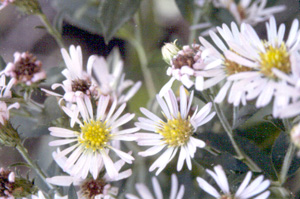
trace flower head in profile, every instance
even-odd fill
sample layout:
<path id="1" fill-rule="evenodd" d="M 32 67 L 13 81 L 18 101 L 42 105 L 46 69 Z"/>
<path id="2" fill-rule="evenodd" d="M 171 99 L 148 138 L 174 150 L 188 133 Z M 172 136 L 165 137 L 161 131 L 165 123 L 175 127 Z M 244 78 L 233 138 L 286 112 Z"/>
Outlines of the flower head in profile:
<path id="1" fill-rule="evenodd" d="M 197 178 L 198 183 L 200 188 L 215 198 L 220 199 L 226 198 L 227 199 L 249 199 L 255 197 L 255 199 L 266 199 L 270 196 L 270 191 L 266 191 L 270 185 L 270 181 L 268 180 L 263 180 L 264 177 L 262 175 L 258 177 L 250 183 L 251 178 L 252 176 L 252 172 L 250 171 L 247 173 L 245 178 L 239 187 L 236 192 L 232 193 L 230 189 L 226 175 L 221 165 L 218 165 L 214 167 L 214 171 L 212 171 L 208 169 L 206 170 L 208 174 L 212 177 L 218 186 L 220 187 L 221 191 L 217 191 L 215 188 L 202 178 L 200 177 Z"/>
<path id="2" fill-rule="evenodd" d="M 84 199 L 98 199 L 96 198 L 115 199 L 118 193 L 118 188 L 111 185 L 111 182 L 118 181 L 129 177 L 132 173 L 131 169 L 127 169 L 127 170 L 120 172 L 117 177 L 111 178 L 108 174 L 103 172 L 103 176 L 96 179 L 89 177 L 85 179 L 80 178 L 72 176 L 68 176 L 64 175 L 60 176 L 56 176 L 49 178 L 47 178 L 47 182 L 59 186 L 69 186 L 72 184 L 77 187 L 79 187 L 79 191 L 77 193 L 78 197 Z M 114 166 L 118 172 L 121 170 L 125 163 L 126 162 L 122 160 L 118 160 L 118 161 L 114 163 Z M 64 156 L 55 160 L 62 169 L 68 159 Z M 57 152 L 53 152 L 53 158 L 61 151 L 57 150 Z M 66 171 L 69 175 L 72 168 L 71 168 Z"/>
<path id="3" fill-rule="evenodd" d="M 46 78 L 46 73 L 42 68 L 42 63 L 32 54 L 28 52 L 18 53 L 20 52 L 15 52 L 14 55 L 14 61 L 13 63 L 11 62 L 7 64 L 6 68 L 2 71 L 1 70 L 0 74 L 4 74 L 7 76 L 11 77 L 15 83 L 23 83 L 29 86 L 30 85 L 34 83 L 38 82 Z"/>
<path id="4" fill-rule="evenodd" d="M 132 194 L 126 194 L 126 198 L 129 199 L 162 199 L 164 198 L 163 193 L 160 186 L 158 181 L 156 177 L 152 177 L 152 182 L 154 190 L 154 197 L 148 187 L 145 184 L 141 183 L 137 183 L 135 186 L 138 193 L 140 197 L 138 197 Z M 184 185 L 180 185 L 180 188 L 178 186 L 178 180 L 175 174 L 172 174 L 171 179 L 171 193 L 170 191 L 169 199 L 182 199 L 184 196 Z"/>
<path id="5" fill-rule="evenodd" d="M 90 171 L 94 179 L 96 179 L 99 173 L 104 166 L 108 175 L 112 178 L 117 176 L 118 172 L 112 160 L 109 155 L 110 151 L 114 151 L 120 158 L 126 162 L 131 164 L 134 159 L 131 155 L 113 147 L 111 144 L 114 140 L 127 141 L 135 140 L 133 133 L 139 130 L 139 128 L 130 128 L 121 130 L 117 129 L 134 118 L 134 114 L 127 113 L 120 117 L 126 106 L 125 102 L 117 109 L 117 102 L 115 99 L 110 106 L 110 97 L 101 95 L 97 103 L 98 103 L 97 108 L 93 107 L 91 100 L 86 96 L 83 98 L 77 98 L 77 107 L 75 110 L 71 110 L 65 107 L 63 108 L 67 115 L 71 116 L 71 126 L 72 128 L 75 122 L 79 125 L 79 128 L 68 129 L 56 127 L 50 127 L 49 130 L 52 136 L 61 138 L 58 140 L 52 141 L 48 144 L 51 146 L 61 146 L 68 145 L 70 146 L 57 153 L 54 159 L 58 159 L 69 154 L 63 168 L 66 171 L 70 170 L 69 173 L 74 176 L 85 179 Z M 96 114 L 94 116 L 94 110 L 96 110 Z M 78 118 L 78 111 L 80 115 Z"/>
<path id="6" fill-rule="evenodd" d="M 197 130 L 197 128 L 211 120 L 214 116 L 215 112 L 211 113 L 211 103 L 207 104 L 199 111 L 190 112 L 193 99 L 193 91 L 188 98 L 184 86 L 180 86 L 180 95 L 179 106 L 175 94 L 170 89 L 164 97 L 164 99 L 157 95 L 156 98 L 163 112 L 165 119 L 160 118 L 145 108 L 141 108 L 141 111 L 147 118 L 141 117 L 137 119 L 140 121 L 135 124 L 142 129 L 151 132 L 143 133 L 136 133 L 138 145 L 145 146 L 152 146 L 152 147 L 143 152 L 139 152 L 139 155 L 144 156 L 151 156 L 163 151 L 162 155 L 151 165 L 149 171 L 152 171 L 158 168 L 156 175 L 158 175 L 174 157 L 179 150 L 179 154 L 177 166 L 177 170 L 180 171 L 183 166 L 185 160 L 190 171 L 192 166 L 191 162 L 191 158 L 193 158 L 196 151 L 197 147 L 204 148 L 205 144 L 203 141 L 193 137 L 193 135 Z"/>

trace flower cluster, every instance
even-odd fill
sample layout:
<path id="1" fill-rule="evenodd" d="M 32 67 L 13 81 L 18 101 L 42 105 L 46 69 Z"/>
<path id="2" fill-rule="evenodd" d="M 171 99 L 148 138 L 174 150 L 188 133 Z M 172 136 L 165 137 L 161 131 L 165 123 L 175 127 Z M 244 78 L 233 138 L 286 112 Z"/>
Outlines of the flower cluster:
<path id="1" fill-rule="evenodd" d="M 298 88 L 297 81 L 299 66 L 296 64 L 299 59 L 299 37 L 298 20 L 294 20 L 290 31 L 286 40 L 284 40 L 285 30 L 285 25 L 281 24 L 277 30 L 275 18 L 271 17 L 269 22 L 266 24 L 267 40 L 261 39 L 250 24 L 242 24 L 240 30 L 235 23 L 231 23 L 231 28 L 224 24 L 222 27 L 216 27 L 220 37 L 215 32 L 211 31 L 210 36 L 217 48 L 215 47 L 202 37 L 199 38 L 202 45 L 196 53 L 201 54 L 202 64 L 201 73 L 189 73 L 196 78 L 195 83 L 190 83 L 190 85 L 195 84 L 195 88 L 201 91 L 214 86 L 226 79 L 226 82 L 222 86 L 215 98 L 215 102 L 222 103 L 228 94 L 228 102 L 238 107 L 241 104 L 246 105 L 247 101 L 256 100 L 256 107 L 259 108 L 266 106 L 274 99 L 273 106 L 273 116 L 278 117 L 288 117 L 294 116 L 299 112 L 294 108 L 298 107 Z M 185 79 L 179 79 L 182 83 L 186 85 Z M 172 74 L 171 81 L 178 76 Z M 175 67 L 173 62 L 171 67 Z M 188 66 L 186 63 L 183 68 Z M 170 87 L 170 82 L 167 87 Z"/>

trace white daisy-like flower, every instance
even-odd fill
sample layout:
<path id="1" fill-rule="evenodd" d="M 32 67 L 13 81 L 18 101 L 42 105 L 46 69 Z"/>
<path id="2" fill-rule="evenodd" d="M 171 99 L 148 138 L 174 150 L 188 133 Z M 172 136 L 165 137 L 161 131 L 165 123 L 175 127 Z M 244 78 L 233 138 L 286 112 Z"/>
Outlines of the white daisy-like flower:
<path id="1" fill-rule="evenodd" d="M 141 80 L 135 83 L 131 80 L 125 79 L 125 75 L 123 71 L 124 63 L 119 56 L 116 56 L 110 65 L 103 57 L 97 57 L 94 64 L 93 70 L 97 84 L 99 85 L 99 91 L 101 95 L 109 95 L 113 98 L 118 100 L 119 104 L 126 102 L 134 96 L 141 86 Z"/>
<path id="2" fill-rule="evenodd" d="M 244 86 L 247 91 L 246 100 L 252 100 L 257 98 L 256 105 L 258 108 L 263 107 L 269 104 L 273 98 L 275 96 L 274 100 L 273 115 L 277 115 L 279 109 L 287 104 L 290 97 L 282 95 L 275 95 L 275 94 L 278 89 L 287 85 L 287 81 L 278 76 L 279 71 L 286 74 L 290 74 L 295 70 L 297 63 L 293 57 L 300 46 L 300 37 L 298 27 L 299 21 L 294 19 L 290 32 L 286 41 L 284 41 L 285 25 L 281 24 L 277 32 L 277 28 L 275 18 L 271 16 L 269 23 L 266 24 L 267 30 L 267 41 L 260 39 L 254 29 L 249 24 L 243 24 L 241 28 L 240 41 L 243 41 L 239 44 L 235 42 L 228 41 L 231 48 L 231 51 L 224 52 L 228 59 L 236 63 L 252 68 L 252 71 L 247 72 L 248 77 L 252 77 L 253 78 L 252 82 Z M 239 81 L 245 77 L 239 74 L 235 74 L 227 78 L 230 80 Z"/>
<path id="3" fill-rule="evenodd" d="M 162 199 L 164 198 L 163 193 L 160 186 L 158 181 L 156 177 L 153 177 L 152 179 L 152 183 L 154 191 L 154 197 L 148 187 L 145 184 L 141 183 L 137 183 L 135 186 L 138 193 L 140 197 L 138 197 L 132 194 L 127 194 L 125 195 L 127 199 Z M 178 180 L 175 174 L 172 174 L 171 179 L 171 190 L 170 194 L 168 198 L 171 199 L 182 199 L 184 196 L 184 185 L 180 185 L 180 188 L 178 186 Z"/>
<path id="4" fill-rule="evenodd" d="M 5 75 L 1 75 L 0 80 L 0 122 L 3 126 L 5 123 L 9 118 L 9 110 L 13 108 L 17 108 L 17 109 L 21 106 L 17 102 L 12 104 L 8 106 L 6 102 L 2 101 L 1 102 L 1 98 L 11 98 L 12 95 L 10 91 L 15 81 L 14 79 L 11 79 L 7 85 L 6 84 L 6 79 Z"/>
<path id="5" fill-rule="evenodd" d="M 204 47 L 202 54 L 206 57 L 205 59 L 206 65 L 203 70 L 206 74 L 207 77 L 198 78 L 202 81 L 196 82 L 196 89 L 201 91 L 214 86 L 224 80 L 227 81 L 222 86 L 217 95 L 214 102 L 221 103 L 228 94 L 228 102 L 233 104 L 234 106 L 238 106 L 241 102 L 244 106 L 246 103 L 246 94 L 245 85 L 249 84 L 253 80 L 253 76 L 249 76 L 247 72 L 253 69 L 242 64 L 238 64 L 230 60 L 227 56 L 226 52 L 230 50 L 229 42 L 234 43 L 241 44 L 242 42 L 240 39 L 240 31 L 235 23 L 231 23 L 231 30 L 227 25 L 223 24 L 222 28 L 217 26 L 218 31 L 221 36 L 221 38 L 214 32 L 210 30 L 210 36 L 213 41 L 218 48 L 217 50 L 215 47 L 202 37 L 199 38 L 201 43 Z M 229 81 L 230 77 L 238 73 L 241 77 L 239 81 Z M 222 41 L 224 39 L 225 43 Z"/>
<path id="6" fill-rule="evenodd" d="M 251 199 L 249 198 L 258 199 L 266 199 L 270 196 L 270 191 L 266 191 L 270 185 L 270 181 L 268 180 L 264 180 L 264 177 L 262 175 L 258 177 L 250 183 L 251 177 L 252 177 L 252 173 L 251 171 L 247 172 L 245 179 L 243 181 L 235 193 L 232 193 L 230 189 L 228 181 L 225 173 L 221 165 L 218 165 L 214 167 L 214 171 L 212 171 L 208 169 L 206 169 L 207 173 L 211 176 L 219 187 L 220 187 L 221 191 L 217 191 L 215 188 L 202 178 L 201 177 L 197 177 L 197 181 L 199 185 L 199 187 L 209 194 L 215 198 L 220 199 L 224 198 L 229 199 Z"/>
<path id="7" fill-rule="evenodd" d="M 143 152 L 139 152 L 139 155 L 144 156 L 151 156 L 163 151 L 162 155 L 151 165 L 149 171 L 152 171 L 158 168 L 156 175 L 158 175 L 174 157 L 179 150 L 179 156 L 177 166 L 177 171 L 181 170 L 185 160 L 190 171 L 192 166 L 191 162 L 191 158 L 193 158 L 196 151 L 197 147 L 201 148 L 205 147 L 205 142 L 193 137 L 194 132 L 196 132 L 198 127 L 210 121 L 214 116 L 216 112 L 210 113 L 212 105 L 211 103 L 206 104 L 200 111 L 195 110 L 193 113 L 190 112 L 193 99 L 193 91 L 188 98 L 183 85 L 180 88 L 180 97 L 179 106 L 175 94 L 170 89 L 164 97 L 164 99 L 157 95 L 156 98 L 163 112 L 163 114 L 166 120 L 160 118 L 145 108 L 140 108 L 141 112 L 148 118 L 141 117 L 137 119 L 140 121 L 135 124 L 142 129 L 151 132 L 144 132 L 136 133 L 138 145 L 145 146 L 152 146 L 152 147 Z"/>
<path id="8" fill-rule="evenodd" d="M 75 47 L 74 45 L 71 45 L 69 49 L 69 54 L 66 49 L 62 48 L 61 51 L 63 58 L 67 68 L 62 71 L 62 74 L 67 78 L 61 83 L 56 83 L 52 85 L 52 89 L 54 90 L 59 87 L 62 87 L 65 92 L 63 96 L 60 95 L 54 92 L 43 89 L 45 92 L 55 96 L 62 97 L 68 102 L 76 102 L 76 99 L 85 96 L 92 96 L 96 98 L 99 94 L 97 90 L 97 86 L 96 82 L 92 78 L 92 70 L 95 61 L 98 57 L 93 55 L 89 57 L 87 64 L 87 72 L 83 69 L 82 56 L 82 51 L 80 46 Z"/>
<path id="9" fill-rule="evenodd" d="M 51 135 L 63 139 L 56 140 L 49 143 L 50 146 L 58 146 L 69 145 L 67 148 L 58 153 L 54 159 L 57 159 L 70 153 L 63 168 L 66 172 L 71 168 L 70 174 L 85 179 L 90 171 L 95 180 L 104 165 L 107 172 L 110 177 L 113 178 L 117 176 L 118 172 L 114 165 L 112 160 L 109 156 L 110 150 L 114 151 L 121 159 L 130 164 L 131 164 L 134 159 L 131 155 L 111 146 L 111 142 L 115 140 L 126 141 L 132 141 L 136 139 L 133 133 L 139 130 L 139 128 L 131 128 L 120 130 L 117 129 L 134 118 L 134 114 L 127 113 L 120 117 L 126 106 L 125 102 L 117 110 L 116 108 L 118 103 L 115 99 L 109 106 L 110 97 L 101 95 L 98 102 L 98 106 L 94 108 L 88 96 L 84 96 L 83 98 L 77 98 L 77 108 L 73 111 L 64 107 L 66 114 L 70 116 L 72 125 L 76 122 L 80 127 L 80 129 L 68 129 L 56 127 L 50 127 L 49 130 Z M 96 109 L 96 116 L 94 116 L 94 109 Z M 78 111 L 80 114 L 80 120 L 78 117 Z"/>
<path id="10" fill-rule="evenodd" d="M 255 1 L 247 0 L 239 0 L 238 4 L 233 0 L 213 0 L 213 4 L 217 7 L 221 7 L 229 10 L 230 14 L 231 13 L 235 20 L 239 25 L 243 23 L 246 23 L 254 26 L 259 23 L 268 20 L 273 14 L 284 11 L 286 7 L 286 6 L 282 5 L 270 7 L 266 8 L 267 0 L 253 0 Z"/>
<path id="11" fill-rule="evenodd" d="M 83 68 L 82 59 L 82 51 L 80 45 L 75 48 L 72 44 L 70 47 L 69 53 L 64 49 L 60 49 L 65 62 L 67 69 L 63 70 L 62 73 L 66 78 L 62 83 L 63 84 L 57 83 L 52 85 L 52 89 L 56 89 L 57 87 L 61 87 L 64 89 L 65 93 L 63 97 L 66 101 L 71 103 L 76 102 L 76 98 L 81 97 L 85 95 L 97 99 L 101 95 L 109 95 L 113 98 L 118 100 L 119 104 L 126 102 L 137 92 L 141 85 L 140 81 L 134 84 L 133 80 L 125 80 L 125 75 L 123 72 L 123 62 L 120 60 L 115 61 L 115 65 L 114 65 L 111 73 L 110 73 L 108 64 L 104 58 L 99 56 L 93 55 L 89 57 L 87 64 L 87 68 L 86 72 Z M 46 92 L 50 94 L 55 96 L 62 97 L 62 96 L 56 93 L 43 89 Z M 129 88 L 130 88 L 125 94 L 123 92 Z M 93 78 L 92 74 L 94 71 L 95 78 Z"/>
<path id="12" fill-rule="evenodd" d="M 118 188 L 114 187 L 109 183 L 121 180 L 129 177 L 132 173 L 131 169 L 127 169 L 127 170 L 120 172 L 117 177 L 111 178 L 106 172 L 103 177 L 99 179 L 99 178 L 95 179 L 91 178 L 84 179 L 72 176 L 56 176 L 45 179 L 50 183 L 59 186 L 69 186 L 72 184 L 77 187 L 80 187 L 77 193 L 79 198 L 86 199 L 94 198 L 95 199 L 99 198 L 100 199 L 115 199 L 118 193 Z M 118 172 L 119 172 L 126 162 L 122 160 L 118 160 L 118 161 L 114 163 L 114 166 Z M 61 168 L 63 168 L 67 160 L 65 156 L 55 160 Z M 57 152 L 53 152 L 52 156 L 55 157 L 60 151 L 58 150 Z M 66 171 L 69 175 L 71 173 L 72 167 Z"/>
<path id="13" fill-rule="evenodd" d="M 14 55 L 14 61 L 13 63 L 11 62 L 7 64 L 6 68 L 2 71 L 1 70 L 0 75 L 4 74 L 7 76 L 11 77 L 14 81 L 14 83 L 23 83 L 27 85 L 38 82 L 46 78 L 46 73 L 42 68 L 42 63 L 32 54 L 28 52 L 18 53 L 20 52 L 15 52 Z"/>

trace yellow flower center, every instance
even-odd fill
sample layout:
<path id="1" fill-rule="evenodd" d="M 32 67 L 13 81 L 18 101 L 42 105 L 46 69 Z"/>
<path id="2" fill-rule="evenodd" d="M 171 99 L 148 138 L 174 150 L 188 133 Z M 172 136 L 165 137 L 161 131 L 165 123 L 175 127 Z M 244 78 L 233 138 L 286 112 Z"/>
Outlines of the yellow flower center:
<path id="1" fill-rule="evenodd" d="M 231 196 L 223 195 L 218 199 L 232 199 L 232 197 Z"/>
<path id="2" fill-rule="evenodd" d="M 164 136 L 164 140 L 170 147 L 181 146 L 185 145 L 188 141 L 193 133 L 193 128 L 189 120 L 183 119 L 179 112 L 178 117 L 178 118 L 170 120 L 169 119 L 167 123 L 163 122 L 163 126 L 157 130 L 157 133 L 162 134 L 160 135 Z"/>
<path id="3" fill-rule="evenodd" d="M 84 122 L 84 126 L 81 127 L 81 135 L 78 139 L 78 141 L 84 145 L 87 148 L 93 149 L 93 151 L 104 148 L 109 140 L 110 140 L 110 128 L 107 127 L 106 122 L 103 122 L 99 120 L 97 121 L 93 121 L 93 120 L 89 123 Z"/>
<path id="4" fill-rule="evenodd" d="M 283 42 L 279 47 L 273 47 L 272 45 L 266 44 L 266 52 L 264 53 L 260 53 L 261 63 L 260 62 L 261 68 L 261 73 L 262 73 L 268 77 L 273 78 L 275 78 L 275 75 L 271 69 L 276 68 L 281 71 L 287 74 L 291 72 L 291 65 L 289 57 L 289 53 L 287 51 L 286 46 Z"/>

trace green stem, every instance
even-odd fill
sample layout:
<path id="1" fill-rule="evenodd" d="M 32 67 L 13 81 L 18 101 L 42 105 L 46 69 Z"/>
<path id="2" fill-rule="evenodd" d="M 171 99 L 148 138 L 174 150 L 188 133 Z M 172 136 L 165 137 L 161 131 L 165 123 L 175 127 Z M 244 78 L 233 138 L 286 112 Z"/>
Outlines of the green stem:
<path id="1" fill-rule="evenodd" d="M 16 148 L 22 156 L 27 163 L 35 170 L 38 175 L 45 183 L 48 187 L 50 189 L 55 189 L 55 187 L 47 182 L 46 180 L 47 176 L 46 175 L 41 169 L 30 157 L 28 153 L 26 148 L 22 145 L 23 144 L 19 142 L 18 144 L 17 142 Z"/>
<path id="2" fill-rule="evenodd" d="M 289 147 L 286 154 L 284 158 L 283 164 L 280 172 L 280 177 L 279 182 L 280 180 L 281 185 L 285 183 L 289 169 L 294 156 L 296 148 L 294 144 L 291 142 L 290 141 Z"/>
<path id="3" fill-rule="evenodd" d="M 201 11 L 200 9 L 196 9 L 195 12 L 195 17 L 193 19 L 192 25 L 194 25 L 198 24 L 199 21 L 201 17 Z M 189 39 L 189 43 L 190 45 L 194 43 L 196 39 L 196 34 L 197 30 L 195 29 L 191 30 L 190 29 Z"/>
<path id="4" fill-rule="evenodd" d="M 145 81 L 146 88 L 148 92 L 149 97 L 151 98 L 155 97 L 156 93 L 157 93 L 155 88 L 154 83 L 151 72 L 148 67 L 148 59 L 144 48 L 142 42 L 142 37 L 140 27 L 141 27 L 139 19 L 139 17 L 138 15 L 135 17 L 137 26 L 136 27 L 135 37 L 131 37 L 129 38 L 129 42 L 134 46 L 138 54 L 138 56 L 141 66 L 141 68 Z"/>
<path id="5" fill-rule="evenodd" d="M 248 166 L 250 170 L 257 172 L 260 172 L 261 170 L 252 159 L 247 156 L 243 151 L 244 150 L 240 149 L 233 136 L 233 132 L 231 127 L 224 114 L 222 110 L 219 105 L 215 103 L 212 95 L 209 95 L 209 97 L 219 118 L 221 123 L 229 138 L 231 142 L 233 147 L 237 154 L 237 159 L 241 160 L 242 161 Z"/>
<path id="6" fill-rule="evenodd" d="M 290 143 L 288 149 L 284 158 L 282 167 L 280 172 L 280 176 L 279 180 L 281 184 L 282 185 L 286 180 L 289 169 L 294 156 L 296 149 L 295 145 L 290 141 Z M 290 132 L 291 128 L 291 127 L 290 123 L 288 119 L 283 119 L 283 123 L 285 128 L 285 132 L 287 133 Z"/>
<path id="7" fill-rule="evenodd" d="M 44 13 L 41 13 L 37 14 L 37 15 L 45 26 L 49 34 L 51 34 L 53 36 L 60 48 L 65 48 L 65 46 L 64 46 L 62 38 L 60 33 L 54 28 L 53 27 Z"/>

